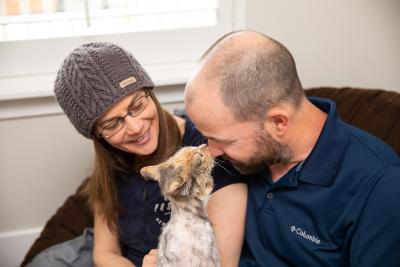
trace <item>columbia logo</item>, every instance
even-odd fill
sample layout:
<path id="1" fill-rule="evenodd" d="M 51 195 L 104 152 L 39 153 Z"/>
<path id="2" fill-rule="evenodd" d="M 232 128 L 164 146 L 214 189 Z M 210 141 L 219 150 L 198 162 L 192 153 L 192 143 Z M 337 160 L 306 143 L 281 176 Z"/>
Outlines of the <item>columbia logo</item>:
<path id="1" fill-rule="evenodd" d="M 317 237 L 307 234 L 307 232 L 301 228 L 293 225 L 293 226 L 290 227 L 291 232 L 296 234 L 314 243 L 319 244 L 320 244 L 320 239 Z"/>

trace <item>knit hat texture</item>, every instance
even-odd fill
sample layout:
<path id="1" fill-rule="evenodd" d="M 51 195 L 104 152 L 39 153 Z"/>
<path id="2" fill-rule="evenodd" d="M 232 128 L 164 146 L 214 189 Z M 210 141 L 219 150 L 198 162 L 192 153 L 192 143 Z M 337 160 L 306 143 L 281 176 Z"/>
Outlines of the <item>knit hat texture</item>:
<path id="1" fill-rule="evenodd" d="M 128 52 L 116 45 L 104 42 L 96 42 L 82 45 L 72 51 L 66 58 L 59 69 L 55 82 L 55 96 L 62 109 L 79 133 L 88 138 L 92 138 L 92 130 L 97 120 L 120 100 L 127 95 L 138 90 L 146 88 L 149 89 L 154 89 L 154 84 L 149 76 L 134 57 Z"/>

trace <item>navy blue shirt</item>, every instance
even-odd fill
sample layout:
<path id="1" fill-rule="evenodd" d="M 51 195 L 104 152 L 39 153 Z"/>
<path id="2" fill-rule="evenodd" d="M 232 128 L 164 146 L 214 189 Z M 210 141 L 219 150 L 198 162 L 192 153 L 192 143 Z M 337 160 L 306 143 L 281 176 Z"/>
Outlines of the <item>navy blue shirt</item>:
<path id="1" fill-rule="evenodd" d="M 270 267 L 297 266 L 301 267 L 330 266 L 357 266 L 366 267 L 371 266 L 400 267 L 400 161 L 398 156 L 392 149 L 377 138 L 361 130 L 347 124 L 337 117 L 335 103 L 329 100 L 318 98 L 309 98 L 313 103 L 328 115 L 321 134 L 314 148 L 308 158 L 294 167 L 279 180 L 273 184 L 268 170 L 261 171 L 249 178 L 249 192 L 246 221 L 245 239 L 240 266 L 266 266 Z"/>
<path id="2" fill-rule="evenodd" d="M 123 251 L 123 255 L 137 266 L 142 266 L 143 257 L 152 249 L 157 248 L 158 238 L 161 232 L 161 227 L 169 221 L 171 209 L 168 201 L 161 195 L 158 183 L 154 181 L 147 181 L 139 174 L 135 172 L 126 180 L 119 182 L 118 187 L 119 199 L 121 207 L 121 212 L 118 220 L 119 224 L 119 236 Z M 232 183 L 245 182 L 247 181 L 236 171 L 230 163 L 218 160 L 220 163 L 213 168 L 214 185 L 214 191 Z M 197 130 L 191 121 L 186 119 L 185 131 L 182 142 L 182 146 L 197 146 L 207 141 Z"/>

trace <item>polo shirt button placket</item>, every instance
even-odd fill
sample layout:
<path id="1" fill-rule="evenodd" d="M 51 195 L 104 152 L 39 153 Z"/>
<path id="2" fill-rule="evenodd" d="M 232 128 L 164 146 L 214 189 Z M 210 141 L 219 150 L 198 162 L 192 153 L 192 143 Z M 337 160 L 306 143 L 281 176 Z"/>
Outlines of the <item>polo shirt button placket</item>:
<path id="1" fill-rule="evenodd" d="M 273 192 L 269 192 L 267 191 L 264 196 L 263 206 L 263 210 L 270 214 L 271 216 L 274 212 L 274 208 L 273 208 L 275 200 L 275 193 Z"/>
<path id="2" fill-rule="evenodd" d="M 271 214 L 273 214 L 273 207 L 275 200 L 274 202 L 275 194 L 272 192 L 266 192 L 266 194 L 264 196 L 263 207 L 264 211 L 266 211 Z"/>

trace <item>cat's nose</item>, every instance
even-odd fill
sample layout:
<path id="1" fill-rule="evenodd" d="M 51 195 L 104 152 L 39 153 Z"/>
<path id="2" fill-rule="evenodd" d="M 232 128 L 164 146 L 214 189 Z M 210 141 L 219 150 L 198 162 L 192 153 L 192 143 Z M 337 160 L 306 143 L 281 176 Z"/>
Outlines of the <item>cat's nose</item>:
<path id="1" fill-rule="evenodd" d="M 205 144 L 203 144 L 199 146 L 199 149 L 203 151 L 209 151 L 208 146 Z"/>
<path id="2" fill-rule="evenodd" d="M 212 158 L 215 158 L 224 154 L 224 151 L 217 146 L 213 145 L 214 146 L 209 146 L 209 151 Z"/>

